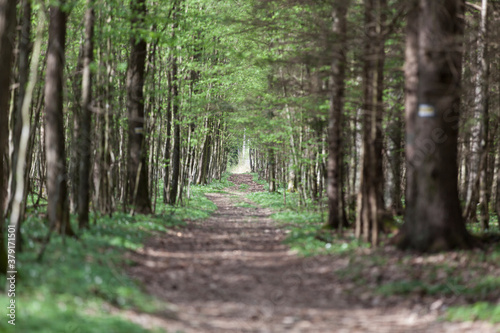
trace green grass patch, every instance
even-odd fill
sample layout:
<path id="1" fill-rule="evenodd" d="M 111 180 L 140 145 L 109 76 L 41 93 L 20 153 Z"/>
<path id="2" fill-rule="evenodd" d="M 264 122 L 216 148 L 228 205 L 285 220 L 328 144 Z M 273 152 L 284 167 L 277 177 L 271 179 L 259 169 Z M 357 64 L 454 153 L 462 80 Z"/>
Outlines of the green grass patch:
<path id="1" fill-rule="evenodd" d="M 110 217 L 103 217 L 88 230 L 80 234 L 80 239 L 67 238 L 63 240 L 60 236 L 54 234 L 47 248 L 42 263 L 35 260 L 41 248 L 41 240 L 48 231 L 46 223 L 34 216 L 29 217 L 23 224 L 22 233 L 26 239 L 24 251 L 16 256 L 19 274 L 16 287 L 16 302 L 17 306 L 16 326 L 12 327 L 5 320 L 0 322 L 0 332 L 95 332 L 150 332 L 141 327 L 110 313 L 111 306 L 121 309 L 131 309 L 139 312 L 159 314 L 169 310 L 167 304 L 145 293 L 140 285 L 125 274 L 124 269 L 126 263 L 122 256 L 125 251 L 139 249 L 147 238 L 167 229 L 182 225 L 178 219 L 169 219 L 164 216 L 131 216 L 121 213 L 117 213 Z M 0 304 L 6 304 L 9 300 L 4 296 L 0 296 Z"/>
<path id="2" fill-rule="evenodd" d="M 251 173 L 252 177 L 252 180 L 256 183 L 261 185 L 268 186 L 268 182 L 267 184 L 266 180 L 260 179 L 258 173 Z M 267 187 L 266 189 L 268 189 Z"/>
<path id="3" fill-rule="evenodd" d="M 241 184 L 239 187 L 240 190 L 246 190 L 250 188 L 251 187 L 247 184 Z"/>
<path id="4" fill-rule="evenodd" d="M 451 278 L 442 283 L 437 283 L 433 284 L 419 280 L 408 280 L 396 281 L 383 285 L 378 288 L 377 292 L 385 296 L 396 294 L 403 295 L 408 295 L 412 293 L 431 295 L 450 295 L 464 292 L 467 287 L 461 283 L 459 279 Z"/>
<path id="5" fill-rule="evenodd" d="M 6 320 L 0 321 L 0 332 L 82 333 L 123 332 L 135 333 L 156 332 L 163 332 L 163 330 L 147 330 L 112 313 L 113 308 L 161 315 L 171 311 L 168 304 L 146 293 L 141 285 L 127 276 L 124 269 L 130 263 L 122 255 L 129 250 L 136 250 L 142 247 L 147 238 L 184 225 L 183 219 L 201 219 L 209 216 L 218 208 L 204 194 L 222 191 L 232 184 L 225 175 L 221 181 L 215 181 L 205 186 L 192 186 L 189 200 L 185 199 L 179 206 L 173 207 L 163 204 L 163 197 L 159 198 L 155 215 L 146 216 L 142 215 L 131 216 L 121 212 L 115 212 L 112 217 L 91 215 L 91 225 L 90 229 L 80 233 L 78 240 L 53 235 L 42 262 L 37 262 L 36 258 L 40 250 L 42 241 L 48 233 L 48 224 L 43 218 L 44 205 L 40 207 L 39 211 L 31 210 L 22 226 L 22 233 L 25 240 L 24 251 L 16 256 L 19 274 L 16 287 L 16 299 L 17 309 L 15 326 L 8 324 Z M 4 295 L 0 295 L 0 303 L 5 310 L 9 299 Z M 72 217 L 72 225 L 77 231 L 76 218 Z"/>
<path id="6" fill-rule="evenodd" d="M 221 179 L 212 181 L 210 184 L 204 185 L 191 185 L 189 198 L 185 198 L 176 206 L 167 205 L 163 203 L 163 194 L 161 194 L 157 202 L 156 211 L 163 215 L 167 215 L 170 219 L 176 219 L 181 221 L 187 219 L 192 220 L 208 218 L 213 212 L 217 210 L 217 206 L 204 195 L 210 193 L 226 193 L 225 189 L 234 185 L 235 184 L 228 180 L 229 174 L 225 173 Z"/>
<path id="7" fill-rule="evenodd" d="M 298 205 L 300 202 L 298 193 L 286 193 L 286 204 L 282 194 L 277 192 L 273 193 L 265 192 L 255 192 L 247 195 L 248 198 L 262 207 L 271 209 L 275 211 L 270 217 L 275 220 L 285 224 L 288 234 L 285 242 L 293 250 L 304 256 L 333 253 L 341 253 L 350 252 L 360 247 L 365 247 L 369 246 L 352 237 L 346 236 L 340 236 L 323 228 L 327 218 L 327 214 L 316 205 L 311 203 L 306 207 Z"/>
<path id="8" fill-rule="evenodd" d="M 236 207 L 251 208 L 256 208 L 256 206 L 245 202 L 239 202 L 235 204 Z"/>
<path id="9" fill-rule="evenodd" d="M 492 304 L 485 302 L 478 302 L 473 304 L 464 306 L 452 307 L 449 308 L 444 319 L 451 321 L 474 321 L 479 320 L 488 321 L 494 323 L 500 323 L 500 304 Z"/>

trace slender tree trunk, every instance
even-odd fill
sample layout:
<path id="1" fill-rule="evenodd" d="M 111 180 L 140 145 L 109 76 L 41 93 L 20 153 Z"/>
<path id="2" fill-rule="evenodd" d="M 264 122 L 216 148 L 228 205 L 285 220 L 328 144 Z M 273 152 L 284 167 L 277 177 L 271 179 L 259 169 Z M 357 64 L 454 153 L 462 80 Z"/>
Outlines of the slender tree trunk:
<path id="1" fill-rule="evenodd" d="M 174 133 L 174 141 L 172 155 L 172 176 L 171 180 L 170 189 L 167 202 L 171 205 L 175 205 L 177 198 L 178 189 L 180 170 L 180 126 L 179 105 L 178 78 L 177 55 L 174 55 L 172 63 L 172 98 L 173 100 L 172 109 Z M 176 30 L 176 24 L 174 28 Z"/>
<path id="2" fill-rule="evenodd" d="M 405 222 L 395 240 L 401 248 L 410 248 L 422 251 L 438 251 L 459 247 L 466 248 L 471 246 L 472 240 L 465 227 L 465 223 L 462 217 L 457 186 L 457 143 L 460 95 L 460 87 L 462 63 L 461 44 L 464 26 L 464 0 L 420 0 L 420 10 L 417 15 L 414 10 L 409 12 L 406 56 L 407 102 L 407 143 L 406 147 L 407 167 L 407 185 Z"/>
<path id="3" fill-rule="evenodd" d="M 148 177 L 146 157 L 147 157 L 147 147 L 145 147 L 145 127 L 144 100 L 143 90 L 146 55 L 146 42 L 143 38 L 138 36 L 140 29 L 145 24 L 146 8 L 145 0 L 136 0 L 131 2 L 133 35 L 131 39 L 131 52 L 128 66 L 127 77 L 127 105 L 129 120 L 129 164 L 128 179 L 130 191 L 129 194 L 129 201 L 132 205 L 133 212 L 141 214 L 150 214 L 152 210 L 148 190 Z"/>
<path id="4" fill-rule="evenodd" d="M 364 100 L 363 147 L 361 171 L 360 186 L 358 195 L 356 223 L 356 237 L 362 237 L 365 242 L 369 241 L 374 245 L 378 245 L 378 236 L 380 225 L 379 217 L 384 207 L 383 197 L 382 138 L 382 116 L 383 70 L 385 54 L 384 48 L 385 40 L 383 32 L 385 18 L 386 0 L 365 0 L 365 25 L 366 33 L 364 61 Z"/>
<path id="5" fill-rule="evenodd" d="M 197 184 L 203 185 L 207 184 L 208 173 L 209 169 L 210 158 L 212 142 L 211 125 L 212 121 L 210 119 L 206 119 L 206 125 L 207 131 L 201 153 L 202 153 L 200 162 L 199 167 L 199 178 L 198 176 Z"/>
<path id="6" fill-rule="evenodd" d="M 477 42 L 477 71 L 476 75 L 474 105 L 473 118 L 475 123 L 471 130 L 470 156 L 468 172 L 469 176 L 466 199 L 466 207 L 464 213 L 465 220 L 475 220 L 477 204 L 480 199 L 480 183 L 486 174 L 483 169 L 487 167 L 487 164 L 483 162 L 487 153 L 486 147 L 488 134 L 488 102 L 487 98 L 488 90 L 488 63 L 486 59 L 487 49 L 487 0 L 482 0 L 480 25 Z"/>
<path id="7" fill-rule="evenodd" d="M 487 13 L 488 4 L 488 0 L 482 0 L 481 17 L 478 41 L 478 72 L 476 78 L 476 93 L 475 100 L 476 112 L 479 113 L 482 128 L 481 151 L 481 161 L 479 171 L 479 201 L 481 213 L 480 219 L 482 231 L 489 230 L 489 189 L 488 191 L 489 177 L 488 166 L 490 141 L 489 138 L 489 100 L 488 96 L 489 86 L 489 63 L 487 59 L 488 51 L 488 11 Z"/>
<path id="8" fill-rule="evenodd" d="M 167 78 L 167 82 L 168 86 L 167 89 L 168 93 L 167 100 L 166 133 L 165 150 L 164 156 L 165 162 L 164 180 L 163 197 L 163 202 L 168 204 L 168 198 L 170 190 L 170 175 L 171 153 L 171 147 L 172 111 L 171 107 L 172 101 L 172 94 L 171 73 L 172 72 L 168 71 Z"/>
<path id="9" fill-rule="evenodd" d="M 174 53 L 172 59 L 171 83 L 172 85 L 172 120 L 174 133 L 171 164 L 172 170 L 171 179 L 169 185 L 170 187 L 168 192 L 167 201 L 168 204 L 173 205 L 176 203 L 177 198 L 180 170 L 180 127 L 179 104 L 179 87 L 178 64 L 179 58 L 177 52 L 177 46 L 174 46 Z M 180 5 L 178 2 L 181 0 L 176 0 L 173 5 L 172 12 L 173 25 L 172 28 L 172 40 L 176 41 L 176 32 L 178 25 L 178 15 L 180 11 Z"/>
<path id="10" fill-rule="evenodd" d="M 327 177 L 328 181 L 327 186 L 328 204 L 329 208 L 328 223 L 328 227 L 336 229 L 342 230 L 342 210 L 340 207 L 342 190 L 341 187 L 341 160 L 340 153 L 342 148 L 341 135 L 342 116 L 344 105 L 345 77 L 346 55 L 346 42 L 347 22 L 346 17 L 348 4 L 343 0 L 334 5 L 333 14 L 333 34 L 335 37 L 335 43 L 332 50 L 332 62 L 330 80 L 330 101 L 328 133 L 328 148 Z"/>
<path id="11" fill-rule="evenodd" d="M 87 228 L 89 224 L 89 203 L 90 181 L 90 170 L 91 128 L 91 114 L 92 92 L 92 76 L 91 65 L 93 61 L 93 46 L 94 24 L 94 12 L 93 8 L 94 0 L 87 0 L 87 11 L 85 17 L 85 41 L 83 51 L 83 58 L 82 91 L 81 112 L 79 148 L 80 152 L 79 171 L 78 210 L 78 222 L 80 228 Z"/>
<path id="12" fill-rule="evenodd" d="M 13 152 L 11 160 L 11 171 L 14 176 L 17 162 L 22 126 L 22 106 L 28 81 L 29 71 L 29 60 L 31 33 L 31 17 L 32 13 L 31 8 L 31 1 L 27 0 L 22 0 L 21 30 L 19 34 L 18 49 L 19 47 L 18 60 L 18 74 L 19 86 L 15 106 L 15 110 L 13 114 L 14 121 L 13 142 Z M 11 188 L 11 196 L 9 202 L 9 207 L 11 207 L 14 195 L 13 194 L 16 187 L 16 181 L 15 177 L 12 177 Z"/>
<path id="13" fill-rule="evenodd" d="M 8 173 L 7 166 L 8 128 L 9 108 L 10 88 L 9 90 L 12 64 L 14 33 L 14 28 L 16 20 L 16 1 L 12 0 L 0 0 L 0 73 L 2 73 L 2 78 L 0 81 L 0 220 L 1 226 L 3 226 L 5 206 L 7 197 L 7 177 Z M 4 227 L 0 227 L 0 274 L 7 272 L 7 259 L 3 231 Z"/>
<path id="14" fill-rule="evenodd" d="M 59 6 L 50 6 L 49 42 L 47 58 L 47 65 L 45 87 L 45 110 L 46 114 L 45 123 L 45 139 L 47 163 L 48 217 L 51 225 L 51 229 L 55 229 L 59 233 L 70 235 L 75 235 L 69 222 L 69 207 L 65 148 L 63 106 L 63 75 L 65 52 L 66 22 L 67 18 L 66 14 L 62 9 L 64 2 L 60 2 Z"/>

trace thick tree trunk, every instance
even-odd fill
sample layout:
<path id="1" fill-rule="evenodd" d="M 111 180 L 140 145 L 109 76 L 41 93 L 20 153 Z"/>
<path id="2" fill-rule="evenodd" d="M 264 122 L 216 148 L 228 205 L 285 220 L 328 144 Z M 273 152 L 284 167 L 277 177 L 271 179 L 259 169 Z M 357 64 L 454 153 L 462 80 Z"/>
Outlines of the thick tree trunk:
<path id="1" fill-rule="evenodd" d="M 67 178 L 63 116 L 63 75 L 65 52 L 66 22 L 67 19 L 66 14 L 61 8 L 65 3 L 60 3 L 61 7 L 55 6 L 50 6 L 49 43 L 47 57 L 47 65 L 45 87 L 45 110 L 46 114 L 45 125 L 45 138 L 47 166 L 48 216 L 51 226 L 59 233 L 70 235 L 75 235 L 69 223 L 69 208 Z"/>
<path id="2" fill-rule="evenodd" d="M 420 0 L 420 11 L 410 10 L 408 20 L 407 49 L 406 53 L 407 133 L 406 155 L 407 159 L 407 185 L 405 222 L 395 240 L 401 248 L 411 248 L 420 251 L 437 251 L 460 247 L 464 248 L 472 246 L 472 239 L 466 229 L 459 202 L 457 184 L 457 143 L 460 95 L 461 66 L 461 39 L 464 27 L 463 18 L 464 0 Z"/>
<path id="3" fill-rule="evenodd" d="M 91 124 L 92 83 L 91 64 L 93 60 L 93 47 L 94 19 L 93 0 L 87 0 L 87 10 L 85 18 L 85 42 L 83 50 L 83 56 L 82 91 L 81 112 L 79 147 L 80 152 L 79 171 L 78 209 L 78 222 L 80 228 L 87 228 L 89 223 L 89 203 L 90 181 L 90 176 Z"/>
<path id="4" fill-rule="evenodd" d="M 146 159 L 147 155 L 147 148 L 144 143 L 145 129 L 144 100 L 143 92 L 146 52 L 146 41 L 142 38 L 138 36 L 139 32 L 139 28 L 143 27 L 146 13 L 146 9 L 145 0 L 136 0 L 131 2 L 133 35 L 131 39 L 131 52 L 128 66 L 127 77 L 127 102 L 129 129 L 129 172 L 128 179 L 130 191 L 129 194 L 129 200 L 133 207 L 133 211 L 140 214 L 150 214 L 152 210 L 149 195 L 147 165 Z"/>
<path id="5" fill-rule="evenodd" d="M 341 185 L 341 159 L 340 155 L 342 147 L 341 137 L 342 114 L 344 106 L 345 77 L 346 55 L 346 42 L 347 22 L 346 18 L 347 10 L 347 2 L 341 1 L 336 4 L 333 10 L 333 33 L 336 42 L 332 48 L 332 62 L 330 80 L 330 105 L 329 114 L 328 137 L 327 189 L 329 213 L 327 225 L 331 228 L 338 229 L 342 229 L 342 210 L 340 205 L 342 192 Z"/>

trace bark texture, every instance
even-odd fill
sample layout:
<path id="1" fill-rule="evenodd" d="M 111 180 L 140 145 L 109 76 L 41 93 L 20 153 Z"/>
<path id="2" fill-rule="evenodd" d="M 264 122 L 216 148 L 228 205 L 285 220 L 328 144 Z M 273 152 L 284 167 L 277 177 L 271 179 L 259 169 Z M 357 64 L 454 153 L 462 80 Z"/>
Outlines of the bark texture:
<path id="1" fill-rule="evenodd" d="M 460 83 L 461 77 L 461 39 L 463 35 L 463 12 L 464 2 L 460 0 L 420 0 L 419 11 L 411 10 L 408 19 L 406 62 L 406 88 L 407 100 L 406 104 L 407 138 L 406 150 L 407 166 L 407 185 L 405 222 L 395 240 L 400 247 L 432 252 L 460 247 L 465 248 L 471 246 L 472 240 L 465 227 L 461 212 L 457 186 L 457 145 Z"/>
<path id="2" fill-rule="evenodd" d="M 146 53 L 147 46 L 145 40 L 139 36 L 139 28 L 143 26 L 146 13 L 146 7 L 145 0 L 136 0 L 131 2 L 133 35 L 131 39 L 131 52 L 128 66 L 127 77 L 127 101 L 129 132 L 129 139 L 128 152 L 129 156 L 128 171 L 129 192 L 130 202 L 133 207 L 133 211 L 140 214 L 149 214 L 152 213 L 148 187 L 147 148 L 144 144 L 145 126 L 144 97 L 143 93 Z"/>
<path id="3" fill-rule="evenodd" d="M 347 6 L 347 2 L 338 2 L 333 9 L 333 25 L 332 29 L 334 40 L 332 48 L 332 60 L 330 80 L 330 102 L 328 132 L 327 188 L 329 213 L 328 218 L 328 227 L 338 229 L 342 229 L 342 210 L 340 205 L 342 192 L 341 185 L 341 158 L 340 153 L 342 148 L 341 133 L 342 114 L 344 106 L 346 51 L 346 40 L 347 24 L 346 20 Z"/>
<path id="4" fill-rule="evenodd" d="M 59 6 L 50 6 L 50 12 L 49 35 L 49 43 L 47 55 L 47 64 L 45 86 L 45 110 L 46 114 L 45 123 L 45 138 L 47 169 L 48 210 L 48 217 L 52 228 L 62 234 L 75 235 L 69 223 L 69 208 L 67 178 L 63 114 L 63 71 L 64 67 L 66 27 L 67 15 Z M 60 6 L 65 5 L 61 1 Z"/>
<path id="5" fill-rule="evenodd" d="M 3 226 L 7 190 L 7 177 L 8 173 L 7 169 L 8 125 L 9 103 L 10 91 L 10 79 L 12 64 L 12 58 L 14 42 L 14 27 L 15 19 L 16 1 L 10 0 L 0 0 L 0 73 L 2 73 L 2 78 L 0 81 L 0 222 Z M 0 274 L 6 272 L 7 268 L 6 254 L 5 250 L 3 232 L 3 227 L 0 230 Z"/>
<path id="6" fill-rule="evenodd" d="M 93 45 L 94 23 L 95 17 L 93 7 L 93 0 L 87 0 L 87 11 L 85 17 L 85 41 L 83 49 L 83 57 L 82 90 L 81 113 L 79 148 L 80 152 L 79 171 L 78 208 L 78 221 L 80 229 L 88 227 L 89 221 L 89 203 L 90 181 L 90 173 L 91 125 L 92 81 L 92 74 L 90 66 L 93 60 Z"/>

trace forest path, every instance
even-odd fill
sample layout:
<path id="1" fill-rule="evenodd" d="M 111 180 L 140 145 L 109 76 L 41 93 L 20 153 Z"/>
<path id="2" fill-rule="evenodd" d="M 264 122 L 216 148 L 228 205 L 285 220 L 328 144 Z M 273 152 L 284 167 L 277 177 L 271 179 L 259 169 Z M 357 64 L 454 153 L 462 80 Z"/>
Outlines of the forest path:
<path id="1" fill-rule="evenodd" d="M 340 280 L 336 272 L 349 266 L 348 258 L 340 256 L 321 256 L 309 258 L 299 257 L 282 244 L 287 232 L 283 227 L 269 218 L 271 211 L 257 207 L 244 197 L 248 191 L 263 191 L 262 187 L 252 181 L 252 175 L 236 174 L 229 178 L 235 185 L 224 193 L 211 193 L 206 196 L 217 205 L 218 209 L 209 219 L 188 222 L 186 227 L 149 240 L 144 249 L 131 256 L 137 264 L 129 269 L 130 275 L 142 281 L 150 293 L 176 306 L 176 320 L 129 312 L 128 318 L 147 327 L 160 326 L 171 332 L 201 333 L 206 332 L 364 332 L 496 332 L 491 325 L 479 322 L 469 323 L 450 323 L 437 321 L 438 312 L 395 302 L 377 301 L 361 302 L 349 292 L 353 287 Z M 244 191 L 240 190 L 241 183 L 249 187 Z"/>

